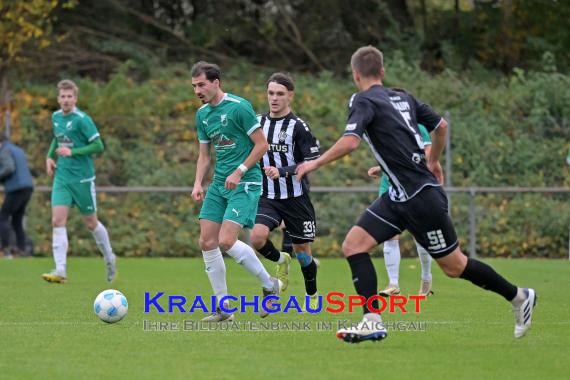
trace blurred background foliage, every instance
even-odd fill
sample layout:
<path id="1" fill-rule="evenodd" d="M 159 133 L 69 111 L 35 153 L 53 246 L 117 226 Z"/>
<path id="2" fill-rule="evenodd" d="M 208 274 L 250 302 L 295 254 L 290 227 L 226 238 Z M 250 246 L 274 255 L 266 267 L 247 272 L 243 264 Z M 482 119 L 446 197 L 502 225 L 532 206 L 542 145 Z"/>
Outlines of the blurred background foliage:
<path id="1" fill-rule="evenodd" d="M 192 92 L 189 66 L 199 58 L 219 63 L 224 71 L 223 89 L 249 99 L 258 113 L 266 111 L 264 80 L 274 71 L 289 71 L 298 83 L 293 110 L 310 124 L 323 149 L 329 148 L 343 132 L 348 99 L 355 90 L 349 72 L 349 58 L 354 49 L 364 44 L 376 45 L 385 52 L 386 86 L 403 87 L 441 112 L 449 111 L 452 128 L 452 182 L 454 186 L 570 186 L 570 172 L 564 161 L 570 139 L 569 29 L 570 3 L 552 0 L 455 1 L 417 0 L 366 1 L 250 0 L 209 2 L 145 0 L 57 1 L 1 1 L 0 108 L 3 117 L 9 109 L 13 140 L 27 151 L 37 185 L 50 185 L 44 170 L 45 154 L 51 138 L 51 113 L 57 109 L 55 82 L 68 76 L 80 85 L 79 107 L 94 117 L 107 149 L 96 162 L 98 186 L 192 186 L 198 149 L 193 117 L 199 105 Z M 528 194 L 496 195 L 477 196 L 478 228 L 478 252 L 484 256 L 559 257 L 566 255 L 570 209 L 567 195 Z M 109 225 L 115 250 L 125 256 L 164 255 L 169 256 L 198 255 L 198 208 L 187 194 L 99 194 L 100 218 Z M 344 234 L 375 194 L 313 194 L 320 232 L 314 248 L 321 256 L 338 256 Z M 353 154 L 311 175 L 314 186 L 376 185 L 366 174 L 367 168 L 375 164 L 365 145 Z M 50 254 L 51 236 L 49 195 L 36 193 L 29 209 L 28 228 L 40 254 Z M 75 214 L 69 224 L 72 254 L 87 255 L 97 250 Z M 453 194 L 452 211 L 463 246 L 467 249 L 468 195 Z M 407 234 L 403 241 L 403 254 L 414 255 L 413 243 Z"/>

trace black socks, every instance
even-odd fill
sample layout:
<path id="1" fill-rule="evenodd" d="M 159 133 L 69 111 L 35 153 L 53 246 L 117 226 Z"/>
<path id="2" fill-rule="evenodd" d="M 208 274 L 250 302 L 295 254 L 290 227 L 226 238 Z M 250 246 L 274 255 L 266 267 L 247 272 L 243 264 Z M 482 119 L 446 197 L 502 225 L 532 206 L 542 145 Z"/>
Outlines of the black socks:
<path id="1" fill-rule="evenodd" d="M 367 252 L 362 253 L 358 253 L 347 258 L 349 264 L 352 272 L 352 279 L 357 293 L 362 296 L 368 301 L 369 298 L 378 294 L 377 285 L 377 277 L 375 269 L 370 256 Z M 378 300 L 374 300 L 371 305 L 373 308 L 378 309 Z M 372 312 L 363 304 L 364 314 Z"/>
<path id="2" fill-rule="evenodd" d="M 517 294 L 518 288 L 509 282 L 495 271 L 492 267 L 482 262 L 469 258 L 466 267 L 460 277 L 467 280 L 480 287 L 487 290 L 492 291 L 501 295 L 508 301 L 512 301 Z"/>

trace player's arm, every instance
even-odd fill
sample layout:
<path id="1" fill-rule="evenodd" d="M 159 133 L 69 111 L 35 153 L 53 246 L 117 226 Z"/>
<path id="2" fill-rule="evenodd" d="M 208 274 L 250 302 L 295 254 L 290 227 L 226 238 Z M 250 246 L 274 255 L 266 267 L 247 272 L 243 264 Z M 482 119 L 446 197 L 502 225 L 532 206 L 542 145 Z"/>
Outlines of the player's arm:
<path id="1" fill-rule="evenodd" d="M 448 125 L 447 121 L 434 111 L 432 110 L 430 106 L 417 100 L 413 97 L 410 98 L 414 104 L 416 111 L 416 118 L 418 123 L 423 125 L 430 135 L 431 139 L 431 147 L 429 155 L 426 153 L 427 165 L 430 170 L 435 175 L 439 182 L 443 184 L 443 171 L 439 162 L 445 143 Z"/>
<path id="2" fill-rule="evenodd" d="M 56 167 L 55 158 L 56 158 L 57 140 L 53 138 L 49 148 L 48 151 L 46 159 L 46 171 L 48 175 L 48 176 L 52 177 L 54 173 L 54 171 Z"/>
<path id="3" fill-rule="evenodd" d="M 102 141 L 100 137 L 97 137 L 96 139 L 87 145 L 83 146 L 84 147 L 72 148 L 72 149 L 65 147 L 58 148 L 56 151 L 58 155 L 63 156 L 87 156 L 104 152 L 104 146 Z"/>
<path id="4" fill-rule="evenodd" d="M 426 155 L 427 163 L 428 167 L 433 173 L 441 184 L 443 184 L 443 171 L 439 160 L 444 149 L 448 125 L 445 119 L 442 118 L 437 128 L 430 133 L 431 138 L 432 142 L 429 154 L 426 151 Z"/>
<path id="5" fill-rule="evenodd" d="M 239 165 L 237 169 L 229 176 L 227 178 L 225 184 L 225 188 L 230 190 L 236 188 L 245 172 L 255 165 L 256 163 L 260 161 L 263 156 L 267 151 L 269 147 L 267 140 L 262 130 L 259 126 L 253 130 L 249 135 L 250 139 L 253 141 L 254 145 L 253 149 L 243 163 Z"/>
<path id="6" fill-rule="evenodd" d="M 211 164 L 210 143 L 204 143 L 200 142 L 199 147 L 199 154 L 196 166 L 196 171 L 194 184 L 192 192 L 192 198 L 196 201 L 202 201 L 204 197 L 203 183 L 204 179 L 210 168 Z"/>
<path id="7" fill-rule="evenodd" d="M 328 150 L 316 160 L 306 162 L 298 166 L 296 174 L 300 180 L 305 175 L 315 170 L 324 165 L 337 160 L 358 148 L 361 140 L 357 136 L 351 135 L 344 135 Z"/>
<path id="8" fill-rule="evenodd" d="M 243 163 L 248 169 L 254 165 L 261 160 L 261 159 L 268 150 L 269 146 L 266 138 L 261 128 L 257 128 L 249 135 L 250 139 L 254 142 L 255 145 L 250 154 Z"/>

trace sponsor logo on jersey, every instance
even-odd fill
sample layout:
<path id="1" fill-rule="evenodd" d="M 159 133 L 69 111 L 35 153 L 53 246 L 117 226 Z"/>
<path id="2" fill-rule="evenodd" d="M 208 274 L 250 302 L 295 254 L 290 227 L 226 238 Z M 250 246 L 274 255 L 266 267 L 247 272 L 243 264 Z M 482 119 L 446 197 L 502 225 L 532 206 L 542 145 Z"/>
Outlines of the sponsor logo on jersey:
<path id="1" fill-rule="evenodd" d="M 211 138 L 214 144 L 216 149 L 222 149 L 220 150 L 228 149 L 232 149 L 236 146 L 235 141 L 227 137 L 223 134 L 218 132 L 212 135 Z"/>
<path id="2" fill-rule="evenodd" d="M 356 129 L 357 125 L 356 123 L 350 123 L 352 124 L 347 124 L 346 128 L 344 129 L 347 131 L 351 131 Z"/>
<path id="3" fill-rule="evenodd" d="M 289 148 L 288 145 L 284 144 L 269 144 L 269 151 L 274 152 L 287 153 L 289 152 Z"/>

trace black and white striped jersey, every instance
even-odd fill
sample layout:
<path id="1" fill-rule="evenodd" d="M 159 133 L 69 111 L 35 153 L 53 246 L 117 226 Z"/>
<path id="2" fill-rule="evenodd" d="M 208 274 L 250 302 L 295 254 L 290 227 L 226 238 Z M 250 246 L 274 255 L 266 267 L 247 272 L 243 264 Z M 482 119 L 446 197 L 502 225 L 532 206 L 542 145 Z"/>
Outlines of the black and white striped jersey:
<path id="1" fill-rule="evenodd" d="M 375 85 L 367 90 L 353 95 L 349 103 L 349 115 L 344 135 L 354 135 L 364 140 L 368 143 L 373 154 L 387 176 L 391 185 L 389 192 L 391 200 L 399 202 L 407 201 L 417 194 L 421 189 L 427 186 L 440 186 L 438 180 L 428 168 L 418 123 L 423 124 L 429 132 L 435 130 L 440 124 L 443 119 L 428 106 L 402 90 L 390 89 L 379 85 Z"/>
<path id="2" fill-rule="evenodd" d="M 285 199 L 299 196 L 308 192 L 308 183 L 306 177 L 300 182 L 295 174 L 296 166 L 304 161 L 314 160 L 320 156 L 318 142 L 311 132 L 309 126 L 292 112 L 282 118 L 271 118 L 268 113 L 260 116 L 260 123 L 269 145 L 269 149 L 260 161 L 261 167 L 271 166 L 278 168 L 281 176 L 276 181 L 263 175 L 263 191 L 261 196 L 270 199 Z"/>

